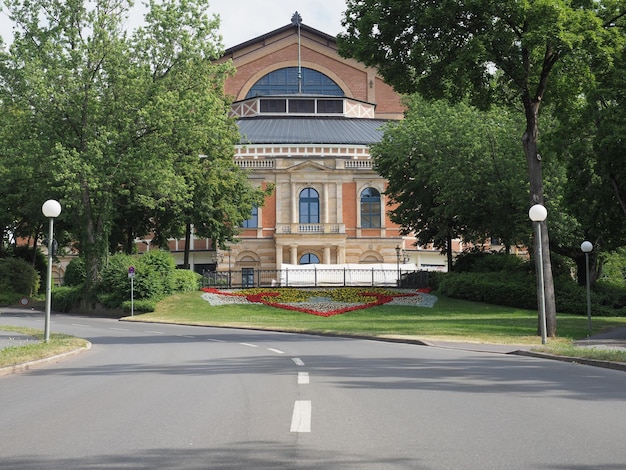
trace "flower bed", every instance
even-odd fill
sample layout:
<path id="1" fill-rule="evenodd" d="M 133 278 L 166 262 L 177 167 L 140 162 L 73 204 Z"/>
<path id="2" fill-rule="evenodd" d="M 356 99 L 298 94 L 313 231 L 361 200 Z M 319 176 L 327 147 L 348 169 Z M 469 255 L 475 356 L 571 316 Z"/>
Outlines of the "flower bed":
<path id="1" fill-rule="evenodd" d="M 204 288 L 204 298 L 213 305 L 221 305 L 229 303 L 260 303 L 273 307 L 302 312 L 325 317 L 390 303 L 398 305 L 432 306 L 436 298 L 429 294 L 430 289 L 421 289 L 414 291 L 396 291 L 388 289 L 356 289 L 352 288 L 324 289 L 276 289 L 270 290 L 257 288 L 234 291 L 222 291 L 215 288 Z"/>

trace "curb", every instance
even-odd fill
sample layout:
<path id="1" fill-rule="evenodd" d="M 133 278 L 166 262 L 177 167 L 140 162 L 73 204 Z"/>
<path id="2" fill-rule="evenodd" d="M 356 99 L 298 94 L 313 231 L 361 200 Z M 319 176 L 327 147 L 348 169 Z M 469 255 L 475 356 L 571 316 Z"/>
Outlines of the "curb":
<path id="1" fill-rule="evenodd" d="M 59 362 L 63 360 L 77 355 L 83 352 L 91 349 L 92 344 L 87 341 L 87 345 L 85 347 L 76 349 L 72 351 L 41 359 L 24 363 L 12 365 L 0 368 L 0 376 L 6 376 L 30 370 L 38 366 L 53 362 Z"/>
<path id="2" fill-rule="evenodd" d="M 549 359 L 558 361 L 604 368 L 622 371 L 626 371 L 626 363 L 608 361 L 584 358 L 561 356 L 552 354 L 521 350 L 508 353 L 510 354 L 545 359 Z"/>

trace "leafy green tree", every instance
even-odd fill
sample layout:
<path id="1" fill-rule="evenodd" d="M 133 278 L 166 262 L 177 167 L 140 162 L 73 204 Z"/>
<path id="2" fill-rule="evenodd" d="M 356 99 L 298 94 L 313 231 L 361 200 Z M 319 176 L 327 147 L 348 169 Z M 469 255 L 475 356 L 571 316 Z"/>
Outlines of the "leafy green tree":
<path id="1" fill-rule="evenodd" d="M 481 107 L 499 101 L 521 105 L 526 122 L 522 142 L 529 173 L 531 204 L 545 203 L 542 173 L 542 161 L 538 151 L 539 140 L 539 114 L 542 103 L 550 98 L 564 102 L 578 96 L 584 83 L 593 80 L 594 73 L 610 64 L 613 55 L 623 41 L 625 11 L 620 0 L 586 1 L 547 0 L 495 2 L 483 0 L 469 2 L 416 0 L 412 1 L 347 0 L 347 9 L 342 23 L 347 32 L 339 35 L 339 51 L 378 69 L 382 76 L 400 92 L 418 92 L 430 98 L 469 99 Z M 550 256 L 544 256 L 547 327 L 548 336 L 556 335 L 556 312 Z M 542 239 L 543 252 L 548 254 L 549 238 L 545 222 Z"/>
<path id="2" fill-rule="evenodd" d="M 0 56 L 3 111 L 20 115 L 15 131 L 27 152 L 26 166 L 46 170 L 47 180 L 53 180 L 53 189 L 37 203 L 40 209 L 43 199 L 58 195 L 63 206 L 62 218 L 70 227 L 86 263 L 88 285 L 97 282 L 114 231 L 118 234 L 125 231 L 128 240 L 152 230 L 157 216 L 187 203 L 193 192 L 176 166 L 182 155 L 197 157 L 208 152 L 207 147 L 223 137 L 228 107 L 223 95 L 223 81 L 232 71 L 231 64 L 214 64 L 211 60 L 219 55 L 218 21 L 205 13 L 209 3 L 205 0 L 186 0 L 150 1 L 145 25 L 131 34 L 123 30 L 129 11 L 129 1 L 97 0 L 93 2 L 49 0 L 5 0 L 5 11 L 17 26 L 10 49 Z"/>
<path id="3" fill-rule="evenodd" d="M 389 181 L 386 193 L 397 206 L 391 213 L 392 220 L 402 225 L 406 232 L 414 232 L 420 244 L 433 243 L 448 254 L 450 269 L 452 264 L 451 239 L 460 238 L 468 242 L 482 243 L 487 236 L 501 239 L 506 246 L 525 241 L 525 230 L 528 224 L 524 212 L 526 193 L 523 159 L 518 158 L 520 144 L 513 138 L 521 123 L 505 109 L 495 108 L 489 112 L 483 112 L 464 103 L 451 105 L 443 101 L 427 102 L 417 94 L 405 100 L 407 107 L 404 120 L 389 124 L 380 143 L 372 146 L 372 153 L 377 171 Z"/>

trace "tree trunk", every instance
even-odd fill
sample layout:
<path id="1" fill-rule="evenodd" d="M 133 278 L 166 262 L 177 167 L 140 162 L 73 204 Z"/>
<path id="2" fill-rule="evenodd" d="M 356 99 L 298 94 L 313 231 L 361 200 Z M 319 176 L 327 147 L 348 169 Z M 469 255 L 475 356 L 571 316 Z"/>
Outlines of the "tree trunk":
<path id="1" fill-rule="evenodd" d="M 539 100 L 523 99 L 526 113 L 526 130 L 522 138 L 523 146 L 528 166 L 530 186 L 530 204 L 544 204 L 541 157 L 538 152 L 538 113 L 540 104 Z M 545 296 L 546 332 L 547 336 L 552 337 L 556 336 L 556 312 L 555 295 L 549 247 L 549 238 L 547 224 L 544 220 L 541 224 L 541 240 L 544 277 L 544 283 L 543 287 Z M 538 286 L 537 297 L 539 303 L 541 294 L 539 290 L 542 286 Z"/>
<path id="2" fill-rule="evenodd" d="M 448 268 L 448 272 L 452 272 L 453 263 L 452 242 L 452 236 L 449 232 L 446 236 L 446 243 L 447 247 L 446 251 Z"/>

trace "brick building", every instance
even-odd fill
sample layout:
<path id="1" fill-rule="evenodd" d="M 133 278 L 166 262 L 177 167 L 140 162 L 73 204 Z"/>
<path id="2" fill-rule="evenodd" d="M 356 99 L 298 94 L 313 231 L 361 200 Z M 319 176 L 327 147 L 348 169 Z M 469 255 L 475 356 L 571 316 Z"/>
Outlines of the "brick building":
<path id="1" fill-rule="evenodd" d="M 336 38 L 295 21 L 288 25 L 226 50 L 221 60 L 232 60 L 237 72 L 225 82 L 225 92 L 233 98 L 232 112 L 239 125 L 241 140 L 235 151 L 235 162 L 249 172 L 250 180 L 260 188 L 273 183 L 276 188 L 263 207 L 256 208 L 246 224 L 238 242 L 217 254 L 206 240 L 192 240 L 190 262 L 194 270 L 243 271 L 243 276 L 252 276 L 255 271 L 280 269 L 282 264 L 358 264 L 410 262 L 427 269 L 442 269 L 446 263 L 436 250 L 414 248 L 414 239 L 401 236 L 399 227 L 390 221 L 384 193 L 386 181 L 373 170 L 368 147 L 382 138 L 382 124 L 390 120 L 402 118 L 404 109 L 399 96 L 372 69 L 352 59 L 344 59 L 337 54 Z M 182 241 L 172 241 L 169 248 L 178 258 L 184 246 Z"/>

